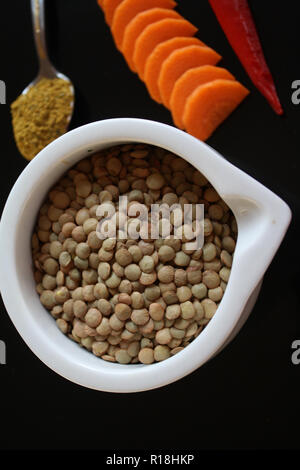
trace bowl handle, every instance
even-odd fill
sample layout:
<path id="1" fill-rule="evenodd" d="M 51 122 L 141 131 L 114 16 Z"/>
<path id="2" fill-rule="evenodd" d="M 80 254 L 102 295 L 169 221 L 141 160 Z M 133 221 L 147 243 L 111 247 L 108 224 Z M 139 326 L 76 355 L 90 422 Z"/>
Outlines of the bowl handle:
<path id="1" fill-rule="evenodd" d="M 233 194 L 221 195 L 232 210 L 236 218 L 238 226 L 238 241 L 235 253 L 237 261 L 238 272 L 236 281 L 240 283 L 237 278 L 241 276 L 246 276 L 247 282 L 245 288 L 249 294 L 253 291 L 259 281 L 263 276 L 278 249 L 287 230 L 291 219 L 291 211 L 287 204 L 276 195 L 255 180 L 256 197 L 253 199 L 253 187 L 247 195 L 247 187 L 244 187 L 243 194 L 239 187 L 239 196 Z M 232 277 L 235 277 L 235 269 L 232 269 Z"/>

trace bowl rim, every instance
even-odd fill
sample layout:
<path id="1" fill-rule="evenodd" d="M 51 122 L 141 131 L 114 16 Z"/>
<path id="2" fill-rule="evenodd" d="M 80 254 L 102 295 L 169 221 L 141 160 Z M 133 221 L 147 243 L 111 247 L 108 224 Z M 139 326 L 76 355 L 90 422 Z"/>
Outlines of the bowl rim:
<path id="1" fill-rule="evenodd" d="M 251 294 L 262 278 L 281 242 L 291 219 L 291 211 L 284 201 L 258 182 L 224 159 L 220 154 L 203 142 L 174 127 L 154 121 L 131 118 L 117 118 L 90 123 L 70 131 L 57 139 L 41 151 L 27 166 L 15 183 L 9 195 L 3 211 L 0 226 L 0 287 L 3 300 L 9 315 L 18 331 L 28 346 L 43 362 L 60 375 L 76 383 L 93 389 L 114 392 L 134 392 L 152 389 L 171 383 L 192 372 L 210 359 L 227 339 L 236 325 Z M 80 351 L 82 360 L 78 361 L 72 353 L 65 354 L 63 347 L 59 347 L 34 320 L 24 300 L 17 270 L 17 262 L 15 241 L 17 237 L 16 231 L 18 223 L 16 214 L 21 214 L 25 203 L 35 190 L 35 184 L 59 163 L 64 163 L 66 170 L 76 162 L 71 161 L 75 152 L 82 151 L 79 160 L 86 157 L 91 148 L 97 149 L 128 142 L 144 142 L 164 148 L 182 157 L 203 173 L 234 212 L 238 224 L 239 232 L 230 280 L 217 312 L 203 331 L 186 349 L 164 361 L 148 365 L 123 365 L 107 363 L 74 345 Z M 58 329 L 57 334 L 62 335 Z"/>

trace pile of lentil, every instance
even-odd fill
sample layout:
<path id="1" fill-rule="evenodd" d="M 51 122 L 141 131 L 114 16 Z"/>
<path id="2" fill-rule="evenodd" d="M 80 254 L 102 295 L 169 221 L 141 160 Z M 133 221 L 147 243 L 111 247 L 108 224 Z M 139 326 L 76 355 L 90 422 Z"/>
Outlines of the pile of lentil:
<path id="1" fill-rule="evenodd" d="M 50 191 L 38 214 L 37 223 L 32 238 L 34 276 L 41 303 L 53 316 L 59 329 L 80 345 L 104 360 L 123 364 L 138 363 L 150 364 L 156 361 L 162 361 L 179 352 L 198 336 L 214 315 L 223 296 L 230 274 L 237 233 L 236 221 L 229 208 L 202 174 L 181 158 L 163 149 L 148 145 L 131 143 L 103 150 L 82 160 L 65 174 Z M 115 206 L 117 216 L 123 215 L 118 210 L 119 195 L 127 195 L 129 205 L 137 202 L 145 204 L 149 211 L 153 203 L 180 204 L 204 204 L 205 210 L 204 229 L 204 244 L 202 249 L 188 250 L 185 237 L 181 240 L 174 237 L 177 227 L 172 226 L 172 215 L 170 220 L 171 234 L 168 239 L 100 239 L 96 231 L 99 219 L 96 213 L 100 203 L 106 202 Z M 160 233 L 167 220 L 159 220 Z"/>

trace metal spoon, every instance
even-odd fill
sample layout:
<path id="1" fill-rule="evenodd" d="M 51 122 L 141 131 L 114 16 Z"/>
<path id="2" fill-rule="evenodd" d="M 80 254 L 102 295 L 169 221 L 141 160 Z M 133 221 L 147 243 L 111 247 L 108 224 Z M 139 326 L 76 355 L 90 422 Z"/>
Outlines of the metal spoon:
<path id="1" fill-rule="evenodd" d="M 31 8 L 33 27 L 36 49 L 39 61 L 39 71 L 37 77 L 23 90 L 22 94 L 26 94 L 31 87 L 39 82 L 43 78 L 53 79 L 54 78 L 59 78 L 68 82 L 70 86 L 73 99 L 68 120 L 68 125 L 71 120 L 74 108 L 74 100 L 75 94 L 74 87 L 70 79 L 62 73 L 57 71 L 51 62 L 48 56 L 45 37 L 45 19 L 44 0 L 31 0 Z"/>

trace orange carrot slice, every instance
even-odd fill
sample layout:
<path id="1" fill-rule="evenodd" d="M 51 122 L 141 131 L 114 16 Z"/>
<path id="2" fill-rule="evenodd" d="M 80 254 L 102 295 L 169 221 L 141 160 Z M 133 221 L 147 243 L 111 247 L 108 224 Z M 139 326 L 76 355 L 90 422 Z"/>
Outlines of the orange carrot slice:
<path id="1" fill-rule="evenodd" d="M 104 8 L 103 7 L 104 0 L 97 0 L 97 2 L 100 8 Z"/>
<path id="2" fill-rule="evenodd" d="M 101 1 L 105 17 L 105 20 L 110 27 L 111 25 L 113 20 L 114 14 L 117 8 L 122 2 L 124 0 L 98 0 L 99 3 Z"/>
<path id="3" fill-rule="evenodd" d="M 230 115 L 249 93 L 247 89 L 237 81 L 219 79 L 199 86 L 189 97 L 186 102 L 183 118 L 184 126 L 188 133 L 201 140 L 206 140 L 225 119 Z"/>
<path id="4" fill-rule="evenodd" d="M 121 4 L 118 7 L 113 18 L 111 29 L 117 48 L 121 50 L 125 28 L 135 16 L 139 13 L 146 10 L 157 7 L 171 9 L 175 8 L 176 4 L 174 0 L 123 0 Z"/>
<path id="5" fill-rule="evenodd" d="M 184 128 L 183 119 L 183 115 L 186 102 L 187 99 L 198 86 L 218 79 L 235 80 L 235 77 L 230 72 L 223 68 L 210 65 L 206 65 L 187 70 L 175 83 L 170 99 L 170 107 L 174 124 L 178 127 L 182 129 Z"/>
<path id="6" fill-rule="evenodd" d="M 168 109 L 171 95 L 175 83 L 182 74 L 191 68 L 203 65 L 214 65 L 222 58 L 217 52 L 210 48 L 201 46 L 192 45 L 172 52 L 170 55 L 164 62 L 162 66 L 158 81 L 158 85 L 163 103 Z"/>
<path id="7" fill-rule="evenodd" d="M 149 25 L 163 19 L 168 18 L 183 19 L 176 11 L 169 9 L 157 8 L 153 8 L 140 13 L 135 16 L 126 27 L 124 34 L 121 50 L 127 62 L 130 69 L 135 72 L 133 57 L 135 43 L 138 37 L 145 28 Z"/>
<path id="8" fill-rule="evenodd" d="M 197 32 L 197 28 L 188 21 L 186 20 L 168 19 L 164 19 L 146 27 L 136 41 L 133 56 L 134 63 L 140 77 L 143 81 L 144 75 L 144 71 L 147 59 L 158 44 L 175 37 L 191 37 Z"/>
<path id="9" fill-rule="evenodd" d="M 175 37 L 173 38 L 158 44 L 149 56 L 147 60 L 145 65 L 144 76 L 144 81 L 147 87 L 149 93 L 153 99 L 159 103 L 163 103 L 162 102 L 158 85 L 158 80 L 162 64 L 167 57 L 175 50 L 191 45 L 196 45 L 205 46 L 205 44 L 197 38 L 193 37 Z"/>

